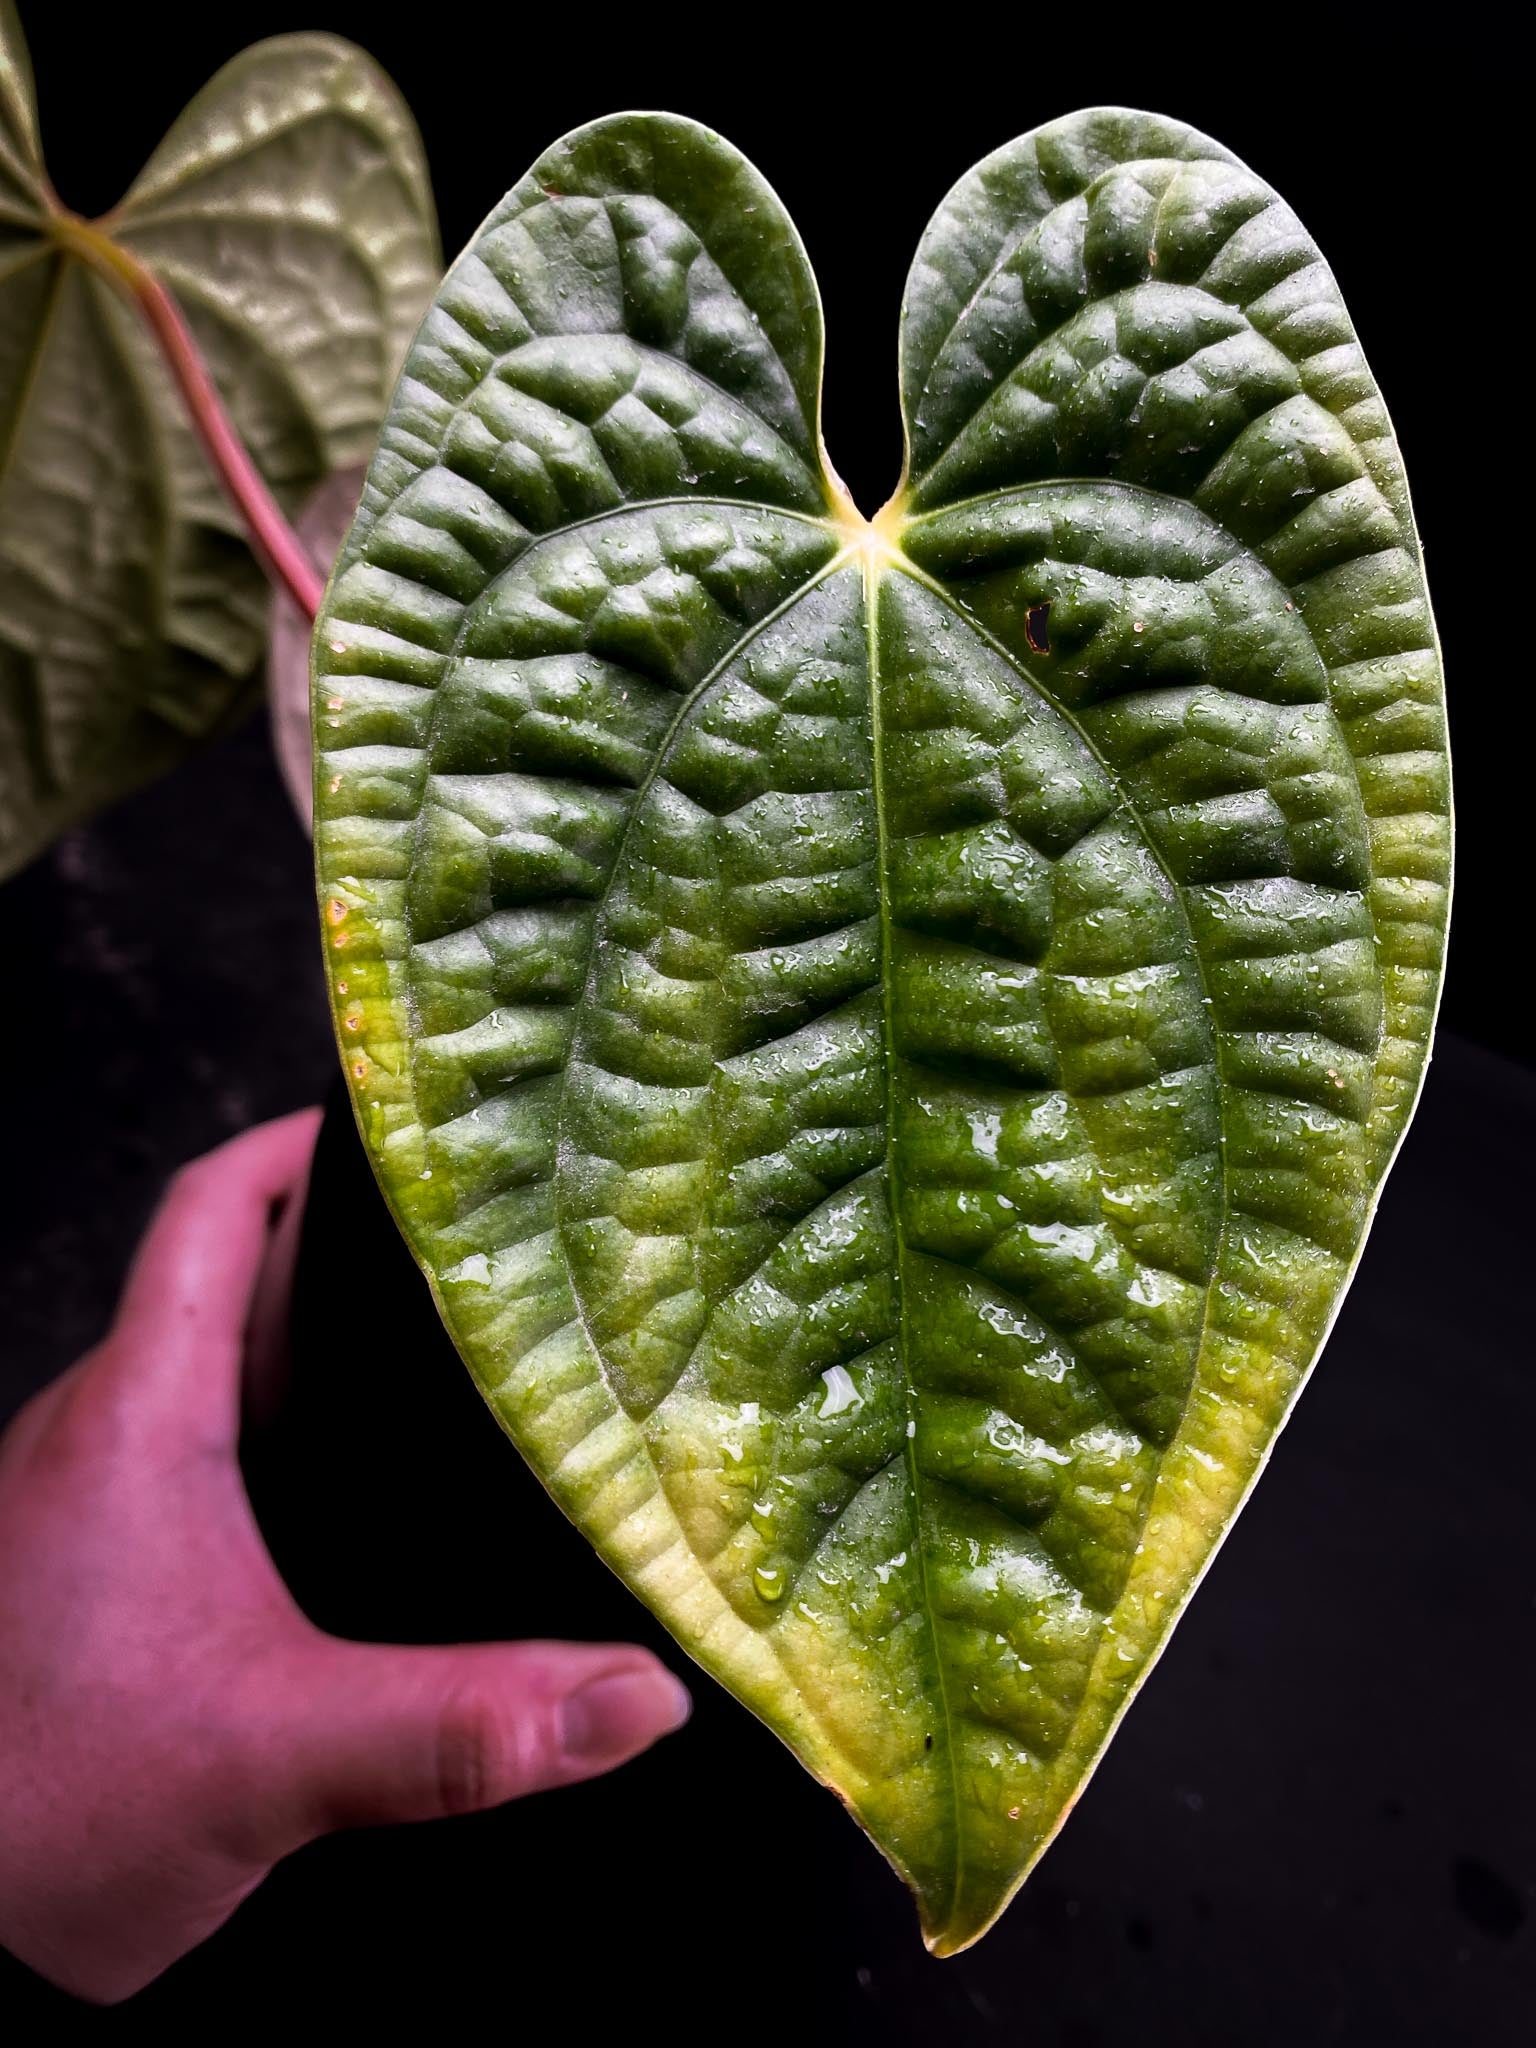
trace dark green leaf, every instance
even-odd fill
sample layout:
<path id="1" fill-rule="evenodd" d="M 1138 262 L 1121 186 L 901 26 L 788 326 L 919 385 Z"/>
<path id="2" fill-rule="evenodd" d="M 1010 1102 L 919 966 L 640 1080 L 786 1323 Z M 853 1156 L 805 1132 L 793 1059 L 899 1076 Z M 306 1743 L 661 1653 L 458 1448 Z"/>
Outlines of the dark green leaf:
<path id="1" fill-rule="evenodd" d="M 846 503 L 818 451 L 819 310 L 804 253 L 773 195 L 720 139 L 678 118 L 625 115 L 578 132 L 538 162 L 450 275 L 410 358 L 315 639 L 319 859 L 339 1032 L 366 1140 L 389 1198 L 488 1401 L 566 1511 L 685 1644 L 832 1784 L 917 1892 L 929 1944 L 947 1954 L 986 1929 L 1059 1824 L 1253 1481 L 1327 1330 L 1418 1087 L 1438 988 L 1448 876 L 1448 797 L 1436 651 L 1398 454 L 1331 277 L 1288 209 L 1222 149 L 1169 120 L 1101 111 L 1058 122 L 991 157 L 948 198 L 918 251 L 902 323 L 909 471 L 873 524 Z"/>

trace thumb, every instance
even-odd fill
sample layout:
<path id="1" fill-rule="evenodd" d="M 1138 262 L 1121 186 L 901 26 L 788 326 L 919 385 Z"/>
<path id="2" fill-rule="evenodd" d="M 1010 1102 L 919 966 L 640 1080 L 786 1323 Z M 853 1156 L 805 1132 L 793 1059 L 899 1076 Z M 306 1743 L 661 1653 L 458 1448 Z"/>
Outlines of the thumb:
<path id="1" fill-rule="evenodd" d="M 398 1648 L 321 1639 L 298 1672 L 273 1676 L 283 1690 L 283 1737 L 271 1760 L 282 1783 L 274 1806 L 288 1811 L 299 1840 L 342 1827 L 426 1819 L 470 1812 L 601 1774 L 635 1756 L 683 1724 L 692 1708 L 688 1691 L 652 1654 L 637 1647 L 541 1641 L 439 1648 Z"/>

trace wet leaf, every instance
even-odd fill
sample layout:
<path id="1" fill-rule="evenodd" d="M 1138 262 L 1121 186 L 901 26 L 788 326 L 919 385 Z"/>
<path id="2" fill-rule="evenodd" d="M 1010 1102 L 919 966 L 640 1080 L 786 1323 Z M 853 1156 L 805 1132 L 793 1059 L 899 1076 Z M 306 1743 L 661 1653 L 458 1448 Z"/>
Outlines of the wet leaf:
<path id="1" fill-rule="evenodd" d="M 11 0 L 0 0 L 0 874 L 23 864 L 68 823 L 172 764 L 246 702 L 264 639 L 267 588 L 136 309 L 99 275 L 59 249 L 51 225 L 59 208 L 43 168 L 30 71 Z M 418 137 L 398 94 L 366 56 L 330 36 L 298 35 L 263 43 L 228 64 L 180 118 L 104 227 L 174 292 L 238 429 L 283 505 L 292 510 L 329 471 L 367 457 L 406 344 L 437 277 L 434 217 Z"/>
<path id="2" fill-rule="evenodd" d="M 892 505 L 866 524 L 823 463 L 818 433 L 821 326 L 808 261 L 772 193 L 721 139 L 678 118 L 625 115 L 576 132 L 538 162 L 450 274 L 410 358 L 314 643 L 324 934 L 344 1058 L 377 1173 L 487 1400 L 563 1508 L 684 1644 L 832 1784 L 916 1891 L 929 1944 L 947 1954 L 984 1932 L 1057 1828 L 1253 1481 L 1327 1330 L 1418 1087 L 1437 999 L 1448 877 L 1448 795 L 1436 650 L 1398 452 L 1331 276 L 1291 212 L 1222 148 L 1170 120 L 1120 111 L 1078 114 L 1001 150 L 951 192 L 921 244 L 906 293 L 901 356 L 910 463 Z"/>

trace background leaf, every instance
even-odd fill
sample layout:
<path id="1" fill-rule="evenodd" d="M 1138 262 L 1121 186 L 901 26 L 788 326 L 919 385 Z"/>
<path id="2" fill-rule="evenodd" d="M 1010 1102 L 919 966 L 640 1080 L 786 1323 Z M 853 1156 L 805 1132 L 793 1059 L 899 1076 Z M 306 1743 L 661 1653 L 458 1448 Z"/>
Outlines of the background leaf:
<path id="1" fill-rule="evenodd" d="M 263 644 L 267 588 L 139 316 L 106 282 L 57 249 L 48 225 L 54 202 L 41 166 L 29 68 L 13 8 L 0 17 L 0 765 L 0 872 L 22 864 L 67 823 L 174 762 L 242 704 Z M 175 292 L 237 428 L 281 502 L 292 509 L 326 473 L 367 453 L 401 355 L 436 275 L 435 225 L 418 139 L 395 89 L 360 51 L 327 36 L 299 35 L 262 44 L 228 64 L 181 117 L 105 227 Z"/>
<path id="2" fill-rule="evenodd" d="M 310 694 L 310 645 L 312 625 L 282 591 L 274 590 L 269 599 L 267 691 L 274 749 L 287 793 L 306 831 L 312 826 L 314 765 Z M 335 470 L 311 495 L 293 521 L 293 529 L 315 563 L 328 572 L 354 519 L 365 475 L 362 465 Z"/>
<path id="3" fill-rule="evenodd" d="M 1398 456 L 1327 269 L 1282 203 L 1222 150 L 1174 122 L 1111 110 L 1060 121 L 989 159 L 949 197 L 919 248 L 902 321 L 908 476 L 872 526 L 855 514 L 818 457 L 819 318 L 805 256 L 771 193 L 718 137 L 675 118 L 625 115 L 577 132 L 539 161 L 449 276 L 408 365 L 314 641 L 319 865 L 340 1039 L 369 1152 L 489 1402 L 567 1512 L 685 1643 L 834 1786 L 917 1892 L 930 1945 L 947 1954 L 983 1932 L 1052 1835 L 1253 1480 L 1335 1310 L 1423 1068 L 1443 945 L 1449 818 L 1436 656 Z"/>

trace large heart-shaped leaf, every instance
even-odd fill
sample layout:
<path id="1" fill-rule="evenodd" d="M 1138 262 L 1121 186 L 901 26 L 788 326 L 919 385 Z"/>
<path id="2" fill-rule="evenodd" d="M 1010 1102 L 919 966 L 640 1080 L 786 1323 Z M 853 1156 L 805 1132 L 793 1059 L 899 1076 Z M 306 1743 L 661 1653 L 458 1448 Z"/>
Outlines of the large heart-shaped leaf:
<path id="1" fill-rule="evenodd" d="M 910 458 L 899 494 L 872 524 L 849 506 L 819 452 L 819 305 L 804 253 L 771 191 L 721 139 L 681 119 L 625 115 L 576 132 L 538 161 L 451 273 L 411 355 L 315 638 L 320 874 L 340 1036 L 365 1138 L 388 1196 L 488 1401 L 564 1509 L 687 1646 L 831 1784 L 917 1891 L 929 1944 L 950 1953 L 983 1932 L 1051 1837 L 1254 1479 L 1328 1327 L 1419 1084 L 1436 1002 L 1448 881 L 1447 783 L 1435 645 L 1399 458 L 1332 278 L 1289 210 L 1225 150 L 1171 120 L 1113 110 L 1062 120 L 990 157 L 948 197 L 922 243 L 905 298 L 901 358 Z"/>
<path id="2" fill-rule="evenodd" d="M 10 0 L 0 0 L 0 874 L 24 862 L 71 820 L 162 769 L 226 720 L 244 696 L 264 642 L 266 585 L 145 326 L 114 286 L 59 245 L 61 209 L 45 176 L 26 52 Z M 403 352 L 438 275 L 433 210 L 416 130 L 393 87 L 361 52 L 331 37 L 300 34 L 259 45 L 228 65 L 182 115 L 104 229 L 176 295 L 240 435 L 284 504 L 295 506 L 327 472 L 367 458 Z"/>

